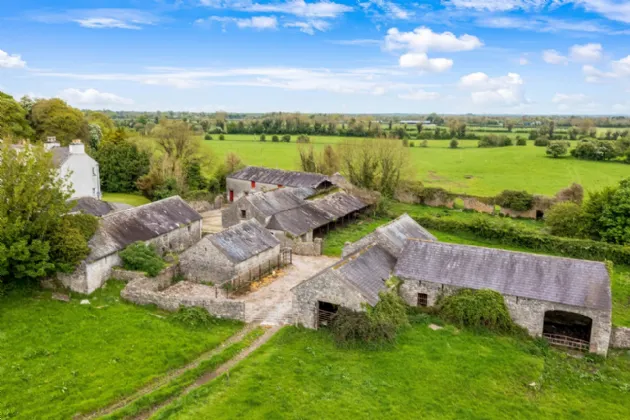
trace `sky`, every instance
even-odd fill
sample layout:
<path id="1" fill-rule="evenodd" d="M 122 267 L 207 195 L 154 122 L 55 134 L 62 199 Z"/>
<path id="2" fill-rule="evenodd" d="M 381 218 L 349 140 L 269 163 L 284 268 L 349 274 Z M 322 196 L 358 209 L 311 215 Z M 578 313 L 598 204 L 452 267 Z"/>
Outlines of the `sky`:
<path id="1" fill-rule="evenodd" d="M 453 0 L 431 1 L 363 0 L 0 0 L 0 90 L 15 96 L 60 97 L 80 109 L 190 111 L 342 113 L 555 114 L 630 115 L 630 0 Z"/>

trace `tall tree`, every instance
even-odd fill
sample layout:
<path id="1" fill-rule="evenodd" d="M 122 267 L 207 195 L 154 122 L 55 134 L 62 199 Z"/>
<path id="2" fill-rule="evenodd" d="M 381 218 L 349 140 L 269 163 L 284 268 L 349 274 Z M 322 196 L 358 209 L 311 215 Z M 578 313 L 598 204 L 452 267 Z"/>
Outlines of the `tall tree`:
<path id="1" fill-rule="evenodd" d="M 117 141 L 103 141 L 95 154 L 95 158 L 99 164 L 101 183 L 102 190 L 106 192 L 131 192 L 136 190 L 136 181 L 142 176 L 149 172 L 150 164 L 149 154 L 139 150 L 136 145 L 126 140 L 122 139 Z"/>
<path id="2" fill-rule="evenodd" d="M 58 141 L 64 144 L 69 144 L 72 140 L 77 139 L 87 140 L 88 136 L 88 124 L 81 111 L 70 106 L 60 99 L 55 98 L 46 100 L 39 100 L 33 105 L 32 112 L 32 121 L 36 134 L 36 138 L 41 141 L 45 141 L 48 136 L 56 136 Z"/>
<path id="3" fill-rule="evenodd" d="M 18 140 L 31 138 L 33 135 L 33 131 L 29 125 L 27 118 L 28 113 L 13 97 L 2 92 L 0 92 L 0 139 L 13 140 Z"/>

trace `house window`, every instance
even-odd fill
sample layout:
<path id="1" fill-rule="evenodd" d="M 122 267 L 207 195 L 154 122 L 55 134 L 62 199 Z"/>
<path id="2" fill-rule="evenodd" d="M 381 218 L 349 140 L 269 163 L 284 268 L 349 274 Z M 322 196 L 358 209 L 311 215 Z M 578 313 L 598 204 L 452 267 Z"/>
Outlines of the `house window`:
<path id="1" fill-rule="evenodd" d="M 418 286 L 422 286 L 422 281 L 418 281 Z"/>
<path id="2" fill-rule="evenodd" d="M 427 307 L 428 305 L 428 295 L 425 293 L 419 293 L 417 297 L 417 306 L 422 307 Z"/>
<path id="3" fill-rule="evenodd" d="M 94 176 L 95 176 L 97 175 L 96 168 L 97 167 L 93 167 L 92 170 Z"/>
<path id="4" fill-rule="evenodd" d="M 92 192 L 93 190 L 92 195 L 95 196 L 96 194 L 96 188 L 92 188 Z"/>
<path id="5" fill-rule="evenodd" d="M 251 187 L 253 190 L 256 186 L 256 181 L 251 181 Z"/>
<path id="6" fill-rule="evenodd" d="M 246 210 L 240 210 L 240 214 L 241 218 L 245 219 L 247 217 Z"/>

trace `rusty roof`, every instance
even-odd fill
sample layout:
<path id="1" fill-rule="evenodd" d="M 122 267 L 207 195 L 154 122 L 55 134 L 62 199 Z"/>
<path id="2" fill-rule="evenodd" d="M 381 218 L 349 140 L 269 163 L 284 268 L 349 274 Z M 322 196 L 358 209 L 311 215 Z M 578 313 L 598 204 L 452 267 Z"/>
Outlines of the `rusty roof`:
<path id="1" fill-rule="evenodd" d="M 417 240 L 408 240 L 395 268 L 395 275 L 407 279 L 431 282 L 465 288 L 480 289 L 492 289 L 502 294 L 606 311 L 611 311 L 611 295 L 609 274 L 604 263 L 479 247 Z"/>
<path id="2" fill-rule="evenodd" d="M 274 169 L 253 166 L 249 166 L 228 176 L 229 179 L 236 179 L 254 181 L 266 184 L 280 185 L 290 187 L 320 188 L 325 187 L 332 186 L 332 183 L 328 177 L 322 174 Z"/>
<path id="3" fill-rule="evenodd" d="M 220 251 L 233 262 L 238 263 L 245 261 L 252 257 L 277 246 L 281 243 L 255 219 L 251 219 L 233 226 L 218 233 L 206 236 L 202 241 L 209 241 Z"/>
<path id="4" fill-rule="evenodd" d="M 97 231 L 88 244 L 92 251 L 86 259 L 90 262 L 97 260 L 124 249 L 128 245 L 137 241 L 146 241 L 153 239 L 196 221 L 202 220 L 202 216 L 194 210 L 182 199 L 178 196 L 168 198 L 130 209 L 117 212 L 104 216 L 101 220 Z"/>

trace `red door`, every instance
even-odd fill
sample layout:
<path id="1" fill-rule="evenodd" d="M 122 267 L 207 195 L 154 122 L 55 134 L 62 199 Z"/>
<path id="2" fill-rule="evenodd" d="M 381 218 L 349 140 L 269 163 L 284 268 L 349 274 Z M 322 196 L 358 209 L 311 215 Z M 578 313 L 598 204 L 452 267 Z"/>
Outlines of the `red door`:
<path id="1" fill-rule="evenodd" d="M 234 192 L 233 190 L 229 190 L 229 201 L 232 202 L 234 201 Z"/>

